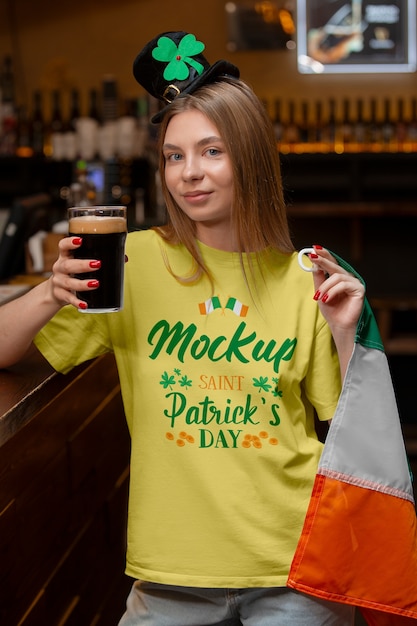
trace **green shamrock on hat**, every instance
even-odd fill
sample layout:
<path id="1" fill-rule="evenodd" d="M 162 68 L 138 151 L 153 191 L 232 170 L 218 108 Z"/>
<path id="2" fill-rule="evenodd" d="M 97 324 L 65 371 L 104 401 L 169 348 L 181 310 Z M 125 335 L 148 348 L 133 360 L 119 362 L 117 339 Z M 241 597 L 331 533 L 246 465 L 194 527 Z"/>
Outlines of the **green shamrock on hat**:
<path id="1" fill-rule="evenodd" d="M 197 40 L 193 34 L 186 34 L 177 46 L 170 38 L 163 36 L 159 38 L 157 47 L 152 50 L 152 55 L 156 60 L 168 63 L 162 75 L 166 81 L 176 80 L 184 80 L 188 78 L 190 71 L 188 66 L 192 66 L 200 76 L 204 69 L 203 65 L 191 57 L 193 57 L 203 51 L 205 47 L 203 43 Z"/>

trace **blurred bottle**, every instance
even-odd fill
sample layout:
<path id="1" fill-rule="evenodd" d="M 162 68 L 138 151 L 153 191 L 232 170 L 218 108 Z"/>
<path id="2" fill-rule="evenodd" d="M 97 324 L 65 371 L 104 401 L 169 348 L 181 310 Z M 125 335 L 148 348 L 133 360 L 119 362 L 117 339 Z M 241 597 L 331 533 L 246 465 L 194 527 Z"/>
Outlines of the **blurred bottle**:
<path id="1" fill-rule="evenodd" d="M 336 132 L 337 128 L 336 107 L 336 102 L 334 98 L 330 98 L 328 102 L 328 113 L 324 131 L 325 133 L 325 141 L 326 147 L 328 151 L 332 152 L 336 151 L 336 147 L 338 147 Z"/>
<path id="2" fill-rule="evenodd" d="M 102 98 L 102 117 L 103 123 L 116 120 L 119 114 L 118 107 L 118 101 L 117 84 L 115 78 L 109 74 L 103 77 L 102 89 L 103 87 Z"/>
<path id="3" fill-rule="evenodd" d="M 76 130 L 76 121 L 81 117 L 80 104 L 80 97 L 78 89 L 72 89 L 70 98 L 69 119 L 69 126 L 71 130 Z"/>
<path id="4" fill-rule="evenodd" d="M 282 105 L 280 99 L 276 99 L 274 102 L 274 117 L 273 121 L 275 137 L 277 142 L 278 146 L 279 147 L 283 137 L 283 133 L 282 110 Z"/>
<path id="5" fill-rule="evenodd" d="M 136 104 L 136 100 L 129 99 L 125 101 L 123 114 L 117 119 L 116 146 L 115 145 L 116 155 L 121 159 L 131 159 L 135 157 L 137 152 L 137 127 Z"/>
<path id="6" fill-rule="evenodd" d="M 298 126 L 296 122 L 296 116 L 295 112 L 296 110 L 294 101 L 290 100 L 288 103 L 288 115 L 286 123 L 283 130 L 283 136 L 282 149 L 290 152 L 294 152 L 299 141 L 299 131 Z"/>
<path id="7" fill-rule="evenodd" d="M 324 152 L 323 133 L 324 128 L 323 111 L 323 106 L 321 100 L 316 101 L 314 109 L 313 134 L 313 144 L 312 149 L 317 152 Z"/>
<path id="8" fill-rule="evenodd" d="M 410 151 L 417 152 L 417 98 L 412 98 L 410 105 L 411 108 L 410 113 L 410 117 L 407 126 L 407 143 Z"/>
<path id="9" fill-rule="evenodd" d="M 343 146 L 343 150 L 348 152 L 351 151 L 353 138 L 353 125 L 351 117 L 350 105 L 350 101 L 348 98 L 344 98 L 342 105 L 341 130 L 341 141 Z"/>
<path id="10" fill-rule="evenodd" d="M 117 84 L 113 76 L 104 76 L 102 86 L 102 124 L 99 129 L 98 136 L 98 154 L 102 161 L 107 161 L 115 158 L 117 149 L 117 132 L 118 104 Z"/>
<path id="11" fill-rule="evenodd" d="M 357 152 L 361 152 L 365 150 L 365 131 L 364 106 L 363 99 L 359 98 L 356 103 L 356 114 L 353 126 L 353 134 L 354 150 Z"/>
<path id="12" fill-rule="evenodd" d="M 391 103 L 388 98 L 384 100 L 384 112 L 382 126 L 382 141 L 384 149 L 388 151 L 392 151 L 394 147 L 395 143 L 395 127 L 392 119 L 391 108 Z"/>
<path id="13" fill-rule="evenodd" d="M 99 152 L 99 129 L 101 116 L 99 110 L 99 97 L 97 89 L 93 88 L 89 92 L 87 114 L 79 117 L 76 123 L 78 148 L 79 157 L 83 160 L 90 161 L 97 159 Z"/>
<path id="14" fill-rule="evenodd" d="M 96 122 L 100 124 L 101 118 L 99 107 L 99 98 L 98 89 L 92 88 L 89 92 L 88 113 L 88 117 L 92 119 L 98 121 Z"/>
<path id="15" fill-rule="evenodd" d="M 31 119 L 31 145 L 34 156 L 43 156 L 44 154 L 45 126 L 43 112 L 43 108 L 42 95 L 40 91 L 36 90 L 33 95 L 33 103 Z"/>
<path id="16" fill-rule="evenodd" d="M 372 98 L 370 101 L 369 118 L 366 125 L 366 135 L 365 142 L 367 151 L 373 152 L 381 150 L 381 142 L 380 125 L 378 121 L 377 110 L 377 102 L 375 98 Z"/>
<path id="17" fill-rule="evenodd" d="M 407 123 L 405 117 L 404 104 L 404 100 L 400 97 L 397 102 L 397 112 L 395 124 L 395 137 L 398 151 L 404 151 L 407 141 Z"/>
<path id="18" fill-rule="evenodd" d="M 149 120 L 148 101 L 146 97 L 142 97 L 137 99 L 137 156 L 141 158 L 146 158 L 149 146 L 149 127 L 150 125 Z"/>
<path id="19" fill-rule="evenodd" d="M 300 148 L 303 152 L 308 152 L 311 148 L 311 128 L 309 116 L 309 106 L 307 101 L 303 100 L 301 103 L 301 110 L 299 126 L 299 141 L 301 145 Z"/>
<path id="20" fill-rule="evenodd" d="M 68 121 L 66 125 L 64 125 L 64 135 L 63 139 L 64 143 L 64 158 L 73 161 L 78 157 L 78 148 L 77 125 L 78 120 L 81 116 L 80 107 L 80 97 L 77 89 L 71 89 L 69 113 Z"/>
<path id="21" fill-rule="evenodd" d="M 64 128 L 61 104 L 61 95 L 59 90 L 53 90 L 51 94 L 51 116 L 49 124 L 46 129 L 44 147 L 44 153 L 46 157 L 50 157 L 55 160 L 62 160 L 65 154 L 64 133 Z"/>
<path id="22" fill-rule="evenodd" d="M 12 59 L 10 55 L 6 55 L 3 60 L 0 79 L 2 98 L 2 102 L 10 104 L 15 105 L 15 84 L 13 66 Z"/>
<path id="23" fill-rule="evenodd" d="M 17 143 L 17 113 L 15 103 L 15 86 L 12 60 L 11 56 L 6 55 L 3 60 L 0 75 L 1 101 L 0 122 L 1 120 L 0 137 L 0 154 L 10 156 L 15 154 Z"/>
<path id="24" fill-rule="evenodd" d="M 33 151 L 31 139 L 31 127 L 26 107 L 23 105 L 18 108 L 18 126 L 17 137 L 16 156 L 23 158 L 33 157 Z"/>

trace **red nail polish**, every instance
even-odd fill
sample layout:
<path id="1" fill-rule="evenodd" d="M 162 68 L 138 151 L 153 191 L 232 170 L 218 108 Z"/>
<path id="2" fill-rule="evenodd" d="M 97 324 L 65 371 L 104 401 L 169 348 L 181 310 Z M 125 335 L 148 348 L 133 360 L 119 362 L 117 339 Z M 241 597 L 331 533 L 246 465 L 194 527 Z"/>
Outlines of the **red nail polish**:
<path id="1" fill-rule="evenodd" d="M 99 269 L 101 266 L 101 261 L 99 260 L 92 260 L 94 261 L 90 261 L 89 266 L 93 269 Z"/>
<path id="2" fill-rule="evenodd" d="M 79 309 L 86 310 L 88 307 L 87 303 L 85 302 L 79 302 L 78 307 Z"/>
<path id="3" fill-rule="evenodd" d="M 317 249 L 318 250 L 322 250 L 323 248 L 322 246 L 317 244 L 313 244 L 313 248 Z"/>
<path id="4" fill-rule="evenodd" d="M 128 257 L 129 256 L 125 255 L 125 263 L 129 262 L 128 261 Z"/>
<path id="5" fill-rule="evenodd" d="M 72 240 L 73 245 L 77 245 L 78 246 L 82 244 L 82 238 L 80 237 L 74 237 Z"/>
<path id="6" fill-rule="evenodd" d="M 325 303 L 328 299 L 329 295 L 328 297 L 328 294 L 324 294 L 322 298 L 322 302 Z"/>
<path id="7" fill-rule="evenodd" d="M 310 259 L 317 259 L 319 258 L 317 254 L 313 253 L 310 253 L 309 256 Z"/>
<path id="8" fill-rule="evenodd" d="M 313 297 L 313 299 L 317 301 L 320 297 L 321 293 L 319 290 L 317 290 Z"/>
<path id="9" fill-rule="evenodd" d="M 90 280 L 87 284 L 88 287 L 91 288 L 95 288 L 99 287 L 99 283 L 100 284 L 98 280 Z"/>

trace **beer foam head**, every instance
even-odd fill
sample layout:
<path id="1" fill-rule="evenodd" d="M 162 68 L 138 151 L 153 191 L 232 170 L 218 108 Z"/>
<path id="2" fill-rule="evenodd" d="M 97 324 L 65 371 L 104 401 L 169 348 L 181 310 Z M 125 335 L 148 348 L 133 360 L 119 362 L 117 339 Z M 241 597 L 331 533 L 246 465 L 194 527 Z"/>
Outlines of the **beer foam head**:
<path id="1" fill-rule="evenodd" d="M 70 218 L 69 223 L 69 232 L 72 234 L 99 234 L 120 233 L 126 231 L 126 221 L 123 217 L 117 216 L 107 216 L 85 215 Z"/>

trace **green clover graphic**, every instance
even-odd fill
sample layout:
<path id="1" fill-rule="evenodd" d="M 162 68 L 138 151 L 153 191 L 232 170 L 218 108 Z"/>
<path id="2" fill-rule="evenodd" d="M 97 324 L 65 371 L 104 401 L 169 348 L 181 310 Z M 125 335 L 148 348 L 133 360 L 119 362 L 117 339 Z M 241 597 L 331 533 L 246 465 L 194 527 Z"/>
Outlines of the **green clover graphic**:
<path id="1" fill-rule="evenodd" d="M 163 387 L 165 389 L 170 388 L 172 391 L 172 386 L 175 385 L 175 379 L 173 375 L 170 376 L 166 371 L 165 371 L 162 376 L 160 383 Z"/>
<path id="2" fill-rule="evenodd" d="M 268 377 L 266 377 L 260 376 L 259 379 L 253 378 L 253 385 L 255 388 L 258 387 L 258 391 L 261 392 L 261 390 L 268 392 L 271 388 L 273 386 L 268 383 Z"/>
<path id="3" fill-rule="evenodd" d="M 279 391 L 279 379 L 274 377 L 272 379 L 273 383 L 275 383 L 275 388 L 273 388 L 272 393 L 275 397 L 283 397 L 283 393 L 280 389 Z"/>
<path id="4" fill-rule="evenodd" d="M 187 388 L 192 386 L 192 381 L 193 380 L 189 379 L 185 374 L 179 381 L 180 386 L 183 387 Z"/>
<path id="5" fill-rule="evenodd" d="M 195 36 L 191 34 L 186 34 L 177 46 L 170 38 L 163 36 L 159 38 L 157 47 L 152 50 L 152 55 L 156 60 L 168 63 L 162 75 L 166 81 L 176 80 L 185 80 L 189 75 L 190 71 L 188 65 L 193 67 L 200 76 L 204 69 L 203 65 L 191 57 L 196 55 L 203 51 L 205 47 L 203 43 L 196 40 Z"/>
<path id="6" fill-rule="evenodd" d="M 191 378 L 186 375 L 182 375 L 180 368 L 174 368 L 174 374 L 171 374 L 166 371 L 162 374 L 159 384 L 163 386 L 164 389 L 168 389 L 172 390 L 173 386 L 177 384 L 186 389 L 192 386 L 193 383 Z"/>

